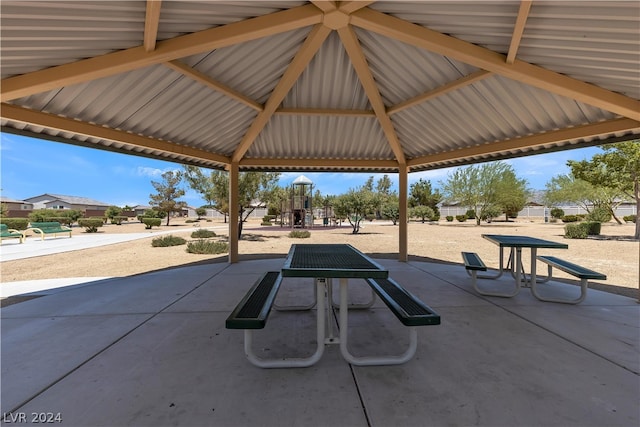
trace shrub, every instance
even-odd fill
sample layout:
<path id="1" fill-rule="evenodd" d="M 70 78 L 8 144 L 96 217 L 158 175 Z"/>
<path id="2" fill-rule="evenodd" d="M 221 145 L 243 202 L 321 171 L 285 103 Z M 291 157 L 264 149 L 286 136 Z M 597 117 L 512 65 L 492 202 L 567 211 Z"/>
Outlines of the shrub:
<path id="1" fill-rule="evenodd" d="M 612 214 L 605 208 L 599 207 L 594 209 L 587 216 L 587 220 L 595 222 L 604 223 L 609 222 L 612 218 Z"/>
<path id="2" fill-rule="evenodd" d="M 600 235 L 601 229 L 601 222 L 593 221 L 588 221 L 581 224 L 587 230 L 587 234 L 590 235 Z"/>
<path id="3" fill-rule="evenodd" d="M 128 217 L 124 216 L 115 216 L 111 218 L 111 224 L 120 225 L 121 225 L 123 221 L 128 221 Z"/>
<path id="4" fill-rule="evenodd" d="M 496 207 L 490 206 L 482 210 L 481 215 L 481 219 L 486 221 L 490 223 L 493 218 L 500 216 L 501 212 L 501 210 Z"/>
<path id="5" fill-rule="evenodd" d="M 637 216 L 635 215 L 626 215 L 628 216 L 624 216 L 623 219 L 626 222 L 631 222 L 635 223 L 637 219 Z"/>
<path id="6" fill-rule="evenodd" d="M 288 236 L 291 238 L 309 238 L 310 236 L 310 232 L 306 230 L 294 230 L 290 232 Z"/>
<path id="7" fill-rule="evenodd" d="M 216 237 L 216 233 L 214 231 L 205 229 L 200 229 L 195 231 L 191 233 L 191 238 L 197 238 L 201 239 L 206 238 Z"/>
<path id="8" fill-rule="evenodd" d="M 186 251 L 189 253 L 200 254 L 213 254 L 228 253 L 228 243 L 224 242 L 217 242 L 210 240 L 199 239 L 188 243 Z"/>
<path id="9" fill-rule="evenodd" d="M 150 229 L 154 226 L 158 227 L 161 225 L 161 221 L 163 221 L 159 218 L 154 218 L 144 217 L 140 220 L 146 225 L 145 229 Z"/>
<path id="10" fill-rule="evenodd" d="M 98 231 L 98 228 L 103 226 L 104 222 L 102 218 L 83 218 L 78 220 L 79 226 L 84 227 L 87 233 L 94 233 Z"/>
<path id="11" fill-rule="evenodd" d="M 32 222 L 43 222 L 56 221 L 69 226 L 71 224 L 83 216 L 82 212 L 78 210 L 66 209 L 40 209 L 32 211 L 29 215 L 29 220 Z"/>
<path id="12" fill-rule="evenodd" d="M 152 239 L 152 247 L 165 247 L 176 246 L 186 244 L 186 240 L 183 238 L 171 235 L 162 236 Z"/>
<path id="13" fill-rule="evenodd" d="M 476 215 L 475 210 L 471 209 L 469 209 L 465 214 L 466 218 L 469 219 L 476 219 Z"/>
<path id="14" fill-rule="evenodd" d="M 28 221 L 29 222 L 27 218 L 2 218 L 1 220 L 0 218 L 0 223 L 7 225 L 8 228 L 12 229 L 23 230 L 27 229 L 28 225 Z"/>
<path id="15" fill-rule="evenodd" d="M 553 208 L 550 210 L 550 214 L 552 218 L 561 219 L 565 214 L 563 209 L 559 208 Z"/>
<path id="16" fill-rule="evenodd" d="M 578 217 L 575 215 L 566 215 L 561 218 L 561 220 L 565 223 L 569 223 L 576 222 L 578 221 Z"/>
<path id="17" fill-rule="evenodd" d="M 454 219 L 454 217 L 449 215 L 450 216 L 446 216 L 446 220 L 449 222 L 452 222 Z"/>
<path id="18" fill-rule="evenodd" d="M 588 228 L 583 224 L 566 224 L 565 227 L 565 237 L 571 239 L 586 239 L 588 236 Z"/>
<path id="19" fill-rule="evenodd" d="M 465 215 L 456 215 L 456 220 L 460 222 L 464 222 L 466 221 L 468 217 Z"/>

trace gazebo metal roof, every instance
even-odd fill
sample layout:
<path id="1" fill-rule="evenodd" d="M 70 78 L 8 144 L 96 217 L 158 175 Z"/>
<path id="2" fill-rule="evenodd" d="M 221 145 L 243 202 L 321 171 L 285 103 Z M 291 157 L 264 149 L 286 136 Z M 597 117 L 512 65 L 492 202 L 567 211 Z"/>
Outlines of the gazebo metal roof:
<path id="1" fill-rule="evenodd" d="M 631 139 L 640 136 L 640 4 L 635 1 L 393 1 L 311 1 L 85 1 L 1 1 L 1 124 L 4 131 L 212 168 L 224 168 L 235 163 L 240 170 L 294 170 L 417 171 Z"/>
<path id="2" fill-rule="evenodd" d="M 399 217 L 407 217 L 408 172 L 634 139 L 640 135 L 640 4 L 636 1 L 378 1 L 229 1 L 5 1 L 0 2 L 1 126 L 4 131 L 229 171 L 230 212 L 239 211 L 238 183 L 240 170 L 382 171 L 399 173 Z M 238 217 L 229 216 L 229 262 L 238 262 Z M 407 223 L 399 221 L 399 260 L 408 259 Z"/>

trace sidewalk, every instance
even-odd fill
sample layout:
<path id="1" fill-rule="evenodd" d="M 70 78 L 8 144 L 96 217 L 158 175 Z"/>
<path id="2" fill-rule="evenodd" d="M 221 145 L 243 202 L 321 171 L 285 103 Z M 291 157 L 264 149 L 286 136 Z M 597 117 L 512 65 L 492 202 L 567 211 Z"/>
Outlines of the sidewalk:
<path id="1" fill-rule="evenodd" d="M 4 241 L 0 247 L 0 267 L 2 262 L 55 254 L 60 253 L 80 250 L 114 244 L 167 234 L 176 233 L 172 230 L 148 232 L 112 234 L 100 233 L 75 235 L 71 237 L 49 237 L 42 240 L 36 236 L 29 236 L 24 243 L 20 244 L 17 240 L 13 241 Z M 80 277 L 78 278 L 64 278 L 22 281 L 7 283 L 1 283 L 0 290 L 0 298 L 6 298 L 11 296 L 32 293 L 37 293 L 42 291 L 62 288 L 106 279 L 109 277 Z M 186 228 L 179 231 L 193 231 L 199 228 Z"/>

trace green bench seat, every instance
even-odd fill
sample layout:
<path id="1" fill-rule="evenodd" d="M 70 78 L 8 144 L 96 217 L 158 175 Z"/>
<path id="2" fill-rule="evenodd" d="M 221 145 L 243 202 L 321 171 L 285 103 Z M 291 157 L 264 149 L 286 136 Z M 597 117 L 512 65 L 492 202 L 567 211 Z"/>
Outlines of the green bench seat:
<path id="1" fill-rule="evenodd" d="M 388 307 L 401 322 L 406 326 L 439 325 L 441 322 L 440 315 L 397 283 L 391 279 L 373 278 L 366 280 L 378 296 Z"/>
<path id="2" fill-rule="evenodd" d="M 518 294 L 520 290 L 519 284 L 515 284 L 513 290 L 503 292 L 501 291 L 490 291 L 485 289 L 481 289 L 478 285 L 478 278 L 489 279 L 497 279 L 501 274 L 492 276 L 486 275 L 482 276 L 478 275 L 478 271 L 487 271 L 486 265 L 477 253 L 469 252 L 461 252 L 466 271 L 472 278 L 472 284 L 475 291 L 481 295 L 490 296 L 503 297 L 507 298 L 512 297 Z"/>
<path id="3" fill-rule="evenodd" d="M 55 238 L 59 234 L 68 233 L 70 238 L 72 233 L 72 229 L 68 227 L 62 225 L 58 222 L 32 222 L 28 229 L 41 236 L 41 239 L 44 240 L 45 235 L 53 234 Z"/>
<path id="4" fill-rule="evenodd" d="M 606 275 L 559 258 L 554 256 L 545 256 L 541 255 L 536 257 L 538 261 L 548 264 L 548 278 L 552 278 L 552 270 L 555 268 L 580 279 L 581 292 L 579 297 L 575 299 L 568 299 L 554 298 L 540 295 L 537 288 L 536 284 L 532 284 L 531 290 L 536 298 L 546 301 L 573 304 L 577 304 L 583 301 L 586 297 L 589 279 L 600 280 L 606 280 Z"/>
<path id="5" fill-rule="evenodd" d="M 20 231 L 15 229 L 11 229 L 5 224 L 0 224 L 0 239 L 9 238 L 17 238 L 19 239 L 19 243 L 23 243 L 25 239 L 25 235 L 24 233 Z"/>
<path id="6" fill-rule="evenodd" d="M 226 329 L 261 329 L 265 327 L 267 320 L 280 285 L 282 281 L 282 277 L 279 271 L 266 273 L 257 281 L 240 302 L 226 320 Z"/>

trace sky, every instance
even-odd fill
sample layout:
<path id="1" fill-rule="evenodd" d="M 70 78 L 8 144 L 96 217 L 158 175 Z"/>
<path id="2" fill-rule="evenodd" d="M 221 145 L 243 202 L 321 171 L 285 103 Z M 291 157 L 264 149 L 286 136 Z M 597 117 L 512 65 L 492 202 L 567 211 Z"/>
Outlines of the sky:
<path id="1" fill-rule="evenodd" d="M 149 194 L 156 192 L 150 181 L 162 182 L 161 174 L 169 170 L 181 170 L 182 166 L 176 163 L 82 147 L 4 133 L 0 133 L 0 189 L 3 198 L 22 200 L 47 193 L 90 198 L 111 205 L 121 206 L 149 205 Z M 527 180 L 529 188 L 541 191 L 552 177 L 568 173 L 567 160 L 588 160 L 595 154 L 602 152 L 597 146 L 506 160 L 514 169 L 518 178 Z M 385 174 L 357 173 L 336 173 L 296 172 L 281 174 L 280 186 L 289 186 L 294 179 L 303 174 L 314 182 L 314 193 L 317 188 L 324 195 L 338 195 L 363 185 L 370 176 L 374 176 L 374 183 Z M 409 186 L 421 178 L 431 181 L 433 188 L 440 188 L 440 184 L 455 168 L 409 173 Z M 185 187 L 186 195 L 180 199 L 197 208 L 205 203 L 197 192 Z M 389 174 L 397 192 L 398 186 L 397 174 Z"/>

